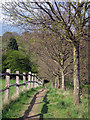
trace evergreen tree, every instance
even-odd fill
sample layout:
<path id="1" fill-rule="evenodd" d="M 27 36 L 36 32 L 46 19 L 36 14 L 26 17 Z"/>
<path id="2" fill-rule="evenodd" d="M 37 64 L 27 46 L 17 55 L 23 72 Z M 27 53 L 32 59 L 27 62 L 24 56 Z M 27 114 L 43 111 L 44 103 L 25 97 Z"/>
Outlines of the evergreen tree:
<path id="1" fill-rule="evenodd" d="M 10 40 L 7 47 L 8 50 L 13 49 L 14 50 L 18 50 L 18 47 L 17 42 L 15 38 L 10 38 Z"/>

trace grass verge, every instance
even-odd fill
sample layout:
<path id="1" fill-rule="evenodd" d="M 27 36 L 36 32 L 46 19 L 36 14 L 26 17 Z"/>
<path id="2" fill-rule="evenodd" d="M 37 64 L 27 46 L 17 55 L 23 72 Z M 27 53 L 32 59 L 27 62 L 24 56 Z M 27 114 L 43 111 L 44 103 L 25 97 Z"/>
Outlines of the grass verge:
<path id="1" fill-rule="evenodd" d="M 11 103 L 8 105 L 3 106 L 2 114 L 2 118 L 17 118 L 22 117 L 25 111 L 28 107 L 28 105 L 29 105 L 31 100 L 33 96 L 38 90 L 42 88 L 43 87 L 37 87 L 39 88 L 34 88 L 33 90 L 33 88 L 27 91 L 21 93 L 17 99 L 9 102 Z"/>
<path id="2" fill-rule="evenodd" d="M 12 86 L 14 87 L 10 87 L 9 90 L 9 100 L 13 99 L 12 98 L 16 93 L 16 86 Z M 3 79 L 1 80 L 0 78 L 0 90 L 5 88 L 5 79 Z M 0 95 L 1 97 L 0 98 L 2 99 L 2 103 L 3 105 L 4 97 L 4 92 L 1 92 Z M 11 78 L 9 84 L 15 84 L 16 82 L 16 80 L 13 80 Z M 20 84 L 24 82 L 22 81 L 21 79 L 19 82 Z M 22 91 L 22 87 L 24 86 L 20 86 L 20 91 Z"/>
<path id="3" fill-rule="evenodd" d="M 43 99 L 43 101 L 39 106 L 38 110 L 42 110 L 40 111 L 41 117 L 42 118 L 88 118 L 88 94 L 83 94 L 81 97 L 81 103 L 78 105 L 74 105 L 73 100 L 73 94 L 72 90 L 68 89 L 70 90 L 63 91 L 59 89 L 54 89 L 56 88 L 50 89 L 52 88 L 48 87 L 45 99 Z"/>

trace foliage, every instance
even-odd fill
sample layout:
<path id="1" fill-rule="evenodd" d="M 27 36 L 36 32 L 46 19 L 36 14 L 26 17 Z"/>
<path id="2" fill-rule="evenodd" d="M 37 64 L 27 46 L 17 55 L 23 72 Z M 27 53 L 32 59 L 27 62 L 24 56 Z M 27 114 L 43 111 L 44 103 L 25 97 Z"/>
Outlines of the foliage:
<path id="1" fill-rule="evenodd" d="M 10 39 L 11 38 L 15 38 L 15 40 L 18 35 L 17 33 L 13 32 L 5 32 L 2 36 L 2 52 L 5 52 L 7 48 L 8 43 Z"/>
<path id="2" fill-rule="evenodd" d="M 8 50 L 13 49 L 14 50 L 18 50 L 18 47 L 17 42 L 15 38 L 10 38 L 10 40 L 7 47 Z"/>
<path id="3" fill-rule="evenodd" d="M 35 73 L 39 72 L 38 71 L 38 66 L 33 64 L 31 68 L 31 72 L 32 71 Z"/>
<path id="4" fill-rule="evenodd" d="M 6 40 L 6 41 L 7 49 L 5 46 L 5 48 L 2 55 L 2 72 L 5 72 L 7 68 L 11 69 L 12 72 L 15 72 L 17 70 L 21 72 L 28 72 L 30 71 L 36 73 L 38 72 L 38 68 L 33 59 L 34 59 L 30 52 L 28 54 L 28 50 L 25 48 L 30 48 L 27 46 L 23 46 L 27 43 L 28 46 L 29 44 L 29 43 L 27 40 L 26 43 L 23 39 L 23 44 L 24 44 L 22 47 L 22 40 L 20 45 L 18 42 L 18 39 L 16 40 L 15 36 L 12 36 L 13 33 L 8 33 L 8 32 L 4 34 L 3 33 L 3 38 L 4 42 Z M 6 37 L 9 36 L 9 38 Z M 21 50 L 22 48 L 24 50 Z M 9 39 L 7 40 L 5 39 Z M 19 49 L 20 47 L 21 49 Z"/>
<path id="5" fill-rule="evenodd" d="M 3 54 L 2 59 L 2 71 L 5 72 L 7 68 L 8 69 L 11 69 L 12 72 L 18 71 L 23 72 L 27 72 L 31 71 L 31 63 L 27 56 L 25 56 L 22 52 L 15 50 L 10 50 L 5 54 Z"/>

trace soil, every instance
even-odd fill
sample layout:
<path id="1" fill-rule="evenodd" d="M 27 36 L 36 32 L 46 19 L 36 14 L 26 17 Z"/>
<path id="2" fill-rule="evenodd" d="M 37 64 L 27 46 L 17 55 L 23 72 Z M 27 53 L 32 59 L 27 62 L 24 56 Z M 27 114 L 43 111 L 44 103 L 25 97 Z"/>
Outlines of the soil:
<path id="1" fill-rule="evenodd" d="M 38 110 L 39 105 L 43 102 L 43 99 L 47 90 L 45 89 L 40 89 L 34 96 L 31 101 L 28 107 L 28 108 L 24 113 L 23 117 L 21 118 L 38 118 L 39 119 L 40 118 L 40 114 Z"/>

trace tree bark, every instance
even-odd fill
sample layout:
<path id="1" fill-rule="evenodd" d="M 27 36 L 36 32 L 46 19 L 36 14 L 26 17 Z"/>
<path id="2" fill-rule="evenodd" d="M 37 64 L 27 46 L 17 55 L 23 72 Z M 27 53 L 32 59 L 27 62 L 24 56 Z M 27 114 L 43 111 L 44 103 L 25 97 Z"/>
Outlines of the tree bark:
<path id="1" fill-rule="evenodd" d="M 60 78 L 58 74 L 55 79 L 55 88 L 59 89 L 60 87 Z"/>
<path id="2" fill-rule="evenodd" d="M 79 104 L 80 102 L 80 84 L 79 71 L 79 43 L 76 47 L 75 43 L 73 46 L 73 61 L 74 67 L 73 76 L 74 88 L 73 97 L 73 101 L 75 104 Z"/>
<path id="3" fill-rule="evenodd" d="M 63 70 L 61 70 L 61 74 L 62 80 L 62 90 L 65 90 L 65 83 L 64 74 Z"/>
<path id="4" fill-rule="evenodd" d="M 53 81 L 51 81 L 51 88 L 53 88 Z"/>
<path id="5" fill-rule="evenodd" d="M 58 74 L 58 89 L 60 89 L 60 76 Z"/>
<path id="6" fill-rule="evenodd" d="M 57 88 L 57 77 L 56 75 L 55 82 L 55 88 Z"/>

